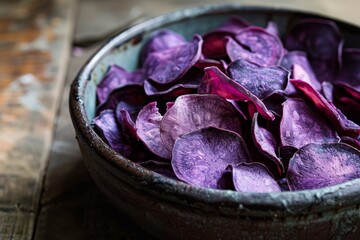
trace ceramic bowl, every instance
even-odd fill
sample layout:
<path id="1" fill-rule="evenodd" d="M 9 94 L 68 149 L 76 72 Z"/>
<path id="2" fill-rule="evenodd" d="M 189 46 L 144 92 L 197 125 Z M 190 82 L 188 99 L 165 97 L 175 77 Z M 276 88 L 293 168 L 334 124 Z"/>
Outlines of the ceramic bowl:
<path id="1" fill-rule="evenodd" d="M 218 190 L 196 187 L 161 176 L 138 165 L 118 154 L 102 141 L 92 128 L 91 123 L 95 113 L 96 101 L 95 89 L 110 64 L 117 64 L 129 70 L 133 70 L 137 67 L 140 48 L 155 29 L 169 28 L 181 33 L 189 39 L 195 33 L 203 33 L 214 28 L 226 20 L 229 16 L 238 15 L 257 25 L 264 26 L 270 19 L 279 25 L 281 35 L 285 32 L 287 27 L 293 20 L 304 17 L 320 17 L 316 15 L 282 9 L 258 8 L 233 5 L 222 5 L 220 6 L 205 6 L 193 9 L 183 10 L 149 20 L 125 30 L 109 40 L 90 58 L 73 82 L 70 94 L 70 110 L 78 141 L 85 163 L 93 179 L 99 188 L 114 205 L 127 214 L 142 228 L 153 236 L 163 239 L 334 239 L 357 239 L 360 235 L 360 180 L 356 180 L 339 185 L 320 189 L 294 192 L 266 193 L 243 193 L 227 190 Z M 348 46 L 360 47 L 360 28 L 336 20 L 344 34 Z"/>

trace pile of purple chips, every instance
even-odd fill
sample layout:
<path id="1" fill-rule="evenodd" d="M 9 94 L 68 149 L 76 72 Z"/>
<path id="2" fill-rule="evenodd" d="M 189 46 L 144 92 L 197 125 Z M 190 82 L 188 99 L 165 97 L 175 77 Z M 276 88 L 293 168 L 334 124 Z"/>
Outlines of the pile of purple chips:
<path id="1" fill-rule="evenodd" d="M 274 192 L 321 188 L 345 182 L 360 177 L 360 80 L 360 49 L 344 47 L 344 38 L 335 22 L 323 19 L 301 19 L 294 23 L 284 37 L 280 38 L 277 25 L 271 22 L 264 28 L 253 25 L 238 17 L 232 17 L 219 27 L 203 35 L 195 34 L 191 40 L 187 40 L 181 35 L 171 30 L 165 29 L 155 31 L 143 47 L 139 59 L 139 69 L 131 72 L 113 64 L 97 87 L 97 115 L 93 121 L 94 128 L 104 141 L 120 154 L 146 168 L 166 176 L 196 186 L 245 192 Z"/>

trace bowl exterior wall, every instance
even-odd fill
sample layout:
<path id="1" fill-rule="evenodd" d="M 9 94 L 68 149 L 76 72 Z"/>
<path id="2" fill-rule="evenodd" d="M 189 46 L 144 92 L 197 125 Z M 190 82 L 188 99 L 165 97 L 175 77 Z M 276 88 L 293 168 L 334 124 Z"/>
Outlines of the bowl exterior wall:
<path id="1" fill-rule="evenodd" d="M 172 201 L 171 194 L 166 192 L 162 193 L 161 200 L 151 194 L 144 194 L 144 186 L 133 184 L 131 177 L 117 169 L 99 156 L 95 150 L 90 147 L 82 137 L 78 134 L 78 142 L 86 165 L 95 183 L 112 204 L 128 215 L 141 227 L 147 232 L 160 239 L 265 239 L 331 239 L 335 236 L 339 239 L 359 239 L 360 233 L 360 210 L 356 208 L 314 216 L 296 216 L 280 219 L 275 216 L 271 218 L 254 217 L 250 218 L 243 214 L 222 217 L 216 209 L 193 210 L 191 202 L 187 207 Z"/>

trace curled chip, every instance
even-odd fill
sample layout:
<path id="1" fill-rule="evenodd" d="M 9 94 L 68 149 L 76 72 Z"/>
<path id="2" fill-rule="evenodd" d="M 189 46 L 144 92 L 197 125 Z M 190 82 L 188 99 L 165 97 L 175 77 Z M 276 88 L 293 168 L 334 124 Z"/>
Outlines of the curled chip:
<path id="1" fill-rule="evenodd" d="M 244 87 L 232 79 L 228 77 L 217 68 L 215 67 L 209 67 L 205 69 L 205 74 L 199 87 L 197 92 L 201 93 L 216 94 L 230 100 L 238 100 L 252 103 L 255 107 L 258 112 L 265 118 L 273 121 L 275 117 L 273 113 L 267 109 L 263 102 L 256 96 Z"/>
<path id="2" fill-rule="evenodd" d="M 148 40 L 144 45 L 141 50 L 140 57 L 141 63 L 144 63 L 149 55 L 154 52 L 157 52 L 170 48 L 183 44 L 187 43 L 186 42 L 185 38 L 180 34 L 168 29 L 162 29 L 153 33 Z"/>
<path id="3" fill-rule="evenodd" d="M 300 51 L 290 51 L 285 54 L 282 60 L 281 65 L 282 66 L 286 69 L 292 72 L 290 77 L 293 79 L 300 79 L 307 82 L 313 86 L 317 91 L 321 91 L 321 85 L 319 81 L 318 81 L 312 68 L 308 60 L 308 58 L 306 52 Z M 293 93 L 295 90 L 292 84 L 288 84 L 288 87 L 287 92 Z"/>
<path id="4" fill-rule="evenodd" d="M 103 110 L 97 117 L 93 119 L 93 123 L 95 127 L 95 129 L 103 140 L 104 141 L 112 148 L 119 153 L 125 156 L 125 157 L 129 157 L 132 153 L 133 151 L 133 147 L 125 143 L 124 139 L 115 119 L 115 114 L 113 110 Z"/>
<path id="5" fill-rule="evenodd" d="M 360 133 L 360 126 L 353 122 L 347 119 L 345 115 L 338 109 L 330 103 L 318 92 L 308 83 L 301 80 L 289 80 L 299 91 L 305 95 L 306 99 L 310 101 L 314 106 L 316 108 L 326 116 L 332 123 L 337 131 L 342 132 L 355 132 Z"/>
<path id="6" fill-rule="evenodd" d="M 320 115 L 310 109 L 303 100 L 299 99 L 287 99 L 283 104 L 283 114 L 280 125 L 280 134 L 281 142 L 283 146 L 291 146 L 297 148 L 299 148 L 307 144 L 312 143 L 340 142 L 340 140 L 335 131 Z"/>
<path id="7" fill-rule="evenodd" d="M 259 115 L 258 117 L 258 113 L 256 113 L 253 118 L 251 129 L 252 138 L 255 145 L 263 155 L 274 161 L 280 170 L 280 172 L 284 172 L 284 167 L 282 163 L 276 154 L 276 151 L 278 144 L 274 135 L 267 129 L 259 125 L 258 121 Z"/>
<path id="8" fill-rule="evenodd" d="M 227 71 L 229 77 L 244 87 L 260 99 L 264 99 L 275 92 L 280 92 L 284 91 L 287 85 L 289 76 L 289 72 L 280 66 L 264 67 L 258 65 L 247 61 L 243 59 L 239 59 L 234 61 L 228 66 Z"/>
<path id="9" fill-rule="evenodd" d="M 190 92 L 198 87 L 203 76 L 203 71 L 199 69 L 195 68 L 191 68 L 188 72 L 177 81 L 175 83 L 171 84 L 163 85 L 154 83 L 151 81 L 145 80 L 144 85 L 145 93 L 149 96 L 171 95 L 174 96 L 182 95 Z"/>
<path id="10" fill-rule="evenodd" d="M 159 156 L 166 159 L 171 159 L 171 153 L 164 145 L 161 139 L 160 134 L 160 124 L 162 117 L 158 110 L 156 106 L 156 102 L 151 102 L 144 107 L 140 112 L 138 116 L 135 124 L 139 138 L 143 141 L 150 151 Z"/>
<path id="11" fill-rule="evenodd" d="M 211 126 L 234 131 L 240 133 L 241 129 L 241 121 L 235 108 L 228 102 L 220 96 L 207 94 L 191 94 L 187 95 L 183 95 L 177 98 L 174 105 L 166 112 L 161 122 L 160 129 L 161 139 L 168 150 L 171 150 L 176 139 L 184 134 L 203 128 Z"/>
<path id="12" fill-rule="evenodd" d="M 200 35 L 195 35 L 192 41 L 187 43 L 160 51 L 151 53 L 147 58 L 144 64 L 145 71 L 148 78 L 155 82 L 159 84 L 169 84 L 179 79 L 200 59 L 201 53 L 201 48 L 203 40 Z"/>
<path id="13" fill-rule="evenodd" d="M 222 176 L 227 173 L 226 169 L 228 165 L 234 166 L 241 163 L 250 161 L 250 157 L 243 139 L 237 133 L 212 127 L 205 128 L 183 135 L 176 140 L 172 153 L 172 158 L 171 163 L 176 176 L 181 180 L 182 180 L 193 185 L 212 188 L 220 188 L 223 184 Z"/>
<path id="14" fill-rule="evenodd" d="M 244 29 L 237 34 L 234 38 L 238 42 L 238 46 L 235 51 L 231 50 L 227 45 L 228 56 L 229 55 L 232 61 L 239 58 L 242 58 L 251 62 L 258 64 L 262 66 L 269 66 L 278 65 L 283 57 L 284 49 L 282 43 L 278 37 L 270 33 L 264 29 L 259 27 L 251 26 Z"/>
<path id="15" fill-rule="evenodd" d="M 115 65 L 111 65 L 107 73 L 98 85 L 96 91 L 97 96 L 99 104 L 104 103 L 109 96 L 112 91 L 119 88 L 129 85 L 137 85 L 141 86 L 143 83 L 145 78 L 144 73 L 142 69 L 137 70 L 133 72 L 129 72 L 119 66 Z"/>
<path id="16" fill-rule="evenodd" d="M 288 183 L 290 190 L 299 190 L 320 188 L 334 185 L 346 182 L 360 177 L 360 151 L 344 143 L 326 143 L 322 144 L 309 144 L 299 149 L 290 160 L 287 175 Z"/>
<path id="17" fill-rule="evenodd" d="M 233 36 L 244 28 L 251 25 L 244 20 L 238 17 L 232 17 L 221 26 L 218 28 L 205 34 L 203 37 L 204 41 L 202 49 L 202 53 L 205 58 L 215 59 L 222 58 L 226 56 L 226 44 L 228 40 L 228 37 Z"/>
<path id="18" fill-rule="evenodd" d="M 263 165 L 259 163 L 242 163 L 232 168 L 233 181 L 235 189 L 240 192 L 259 192 L 257 193 L 266 192 L 281 192 L 281 188 L 277 182 L 269 172 L 267 168 Z"/>

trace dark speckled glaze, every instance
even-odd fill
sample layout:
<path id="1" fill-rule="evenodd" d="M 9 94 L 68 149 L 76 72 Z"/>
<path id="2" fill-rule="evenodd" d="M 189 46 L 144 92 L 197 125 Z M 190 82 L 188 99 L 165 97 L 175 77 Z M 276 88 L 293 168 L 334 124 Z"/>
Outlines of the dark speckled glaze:
<path id="1" fill-rule="evenodd" d="M 230 15 L 239 15 L 258 25 L 264 26 L 269 19 L 279 24 L 282 34 L 286 31 L 287 25 L 295 19 L 313 15 L 281 9 L 257 8 L 234 5 L 222 5 L 220 6 L 206 6 L 177 12 L 152 19 L 123 31 L 110 40 L 92 57 L 80 71 L 73 83 L 70 94 L 70 110 L 78 141 L 85 163 L 96 184 L 111 202 L 134 219 L 144 230 L 161 239 L 360 239 L 360 180 L 356 180 L 339 185 L 316 190 L 275 193 L 240 193 L 232 191 L 224 191 L 194 187 L 162 176 L 147 170 L 116 153 L 101 140 L 92 129 L 90 123 L 95 111 L 95 91 L 96 85 L 104 74 L 109 64 L 116 63 L 130 70 L 136 69 L 139 50 L 151 31 L 164 27 L 171 28 L 183 34 L 189 39 L 194 32 L 202 33 L 217 26 Z M 338 22 L 345 37 L 348 46 L 359 47 L 360 29 L 346 23 Z"/>

